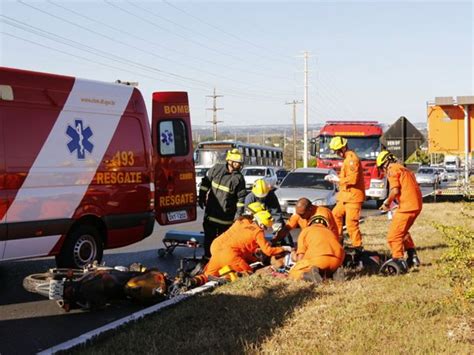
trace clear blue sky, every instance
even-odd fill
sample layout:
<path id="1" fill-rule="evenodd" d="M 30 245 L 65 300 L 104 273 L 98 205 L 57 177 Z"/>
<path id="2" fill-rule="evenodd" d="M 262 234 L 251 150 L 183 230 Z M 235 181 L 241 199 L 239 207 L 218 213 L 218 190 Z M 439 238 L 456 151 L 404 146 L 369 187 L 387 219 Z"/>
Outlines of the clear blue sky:
<path id="1" fill-rule="evenodd" d="M 303 99 L 303 49 L 312 53 L 309 62 L 309 122 L 316 123 L 331 119 L 372 119 L 390 123 L 403 114 L 413 122 L 426 121 L 426 101 L 438 96 L 474 95 L 473 2 L 383 1 L 318 2 L 230 1 L 209 2 L 145 1 L 12 1 L 0 0 L 0 65 L 63 74 L 104 81 L 126 80 L 137 81 L 149 108 L 152 91 L 176 90 L 189 92 L 193 124 L 205 124 L 213 116 L 205 109 L 212 106 L 211 96 L 213 87 L 225 97 L 218 99 L 218 107 L 225 108 L 217 114 L 225 125 L 283 124 L 291 122 L 291 108 L 286 101 Z M 298 105 L 298 122 L 303 122 L 303 105 Z"/>

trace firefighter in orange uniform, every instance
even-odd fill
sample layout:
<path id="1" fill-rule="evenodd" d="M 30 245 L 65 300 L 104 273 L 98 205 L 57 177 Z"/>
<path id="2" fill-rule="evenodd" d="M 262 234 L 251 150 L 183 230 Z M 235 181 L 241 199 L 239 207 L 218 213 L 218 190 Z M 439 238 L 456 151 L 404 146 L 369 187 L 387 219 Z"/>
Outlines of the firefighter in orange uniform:
<path id="1" fill-rule="evenodd" d="M 339 191 L 337 197 L 337 204 L 332 210 L 338 229 L 337 235 L 342 239 L 343 222 L 344 216 L 347 229 L 353 248 L 360 250 L 362 249 L 362 238 L 359 226 L 359 222 L 362 205 L 365 200 L 365 187 L 362 167 L 358 155 L 348 148 L 347 139 L 336 135 L 331 141 L 329 146 L 337 155 L 344 159 L 339 176 L 334 178 L 333 175 L 329 175 L 325 178 L 330 181 L 339 183 Z"/>
<path id="2" fill-rule="evenodd" d="M 327 219 L 329 227 L 337 236 L 338 231 L 336 223 L 333 215 L 331 211 L 326 207 L 322 206 L 318 206 L 312 205 L 310 200 L 306 198 L 300 198 L 297 202 L 295 209 L 295 214 L 292 215 L 284 227 L 276 234 L 275 240 L 279 240 L 283 238 L 293 229 L 298 227 L 302 230 L 307 227 L 309 222 L 310 218 L 316 215 L 321 215 Z"/>
<path id="3" fill-rule="evenodd" d="M 324 216 L 316 215 L 309 220 L 309 226 L 302 231 L 299 237 L 298 246 L 296 253 L 296 263 L 289 272 L 289 278 L 296 280 L 307 279 L 305 280 L 319 281 L 327 277 L 331 277 L 342 264 L 345 256 L 344 250 L 337 237 L 328 227 L 328 221 Z"/>
<path id="4" fill-rule="evenodd" d="M 211 245 L 211 257 L 208 264 L 204 267 L 204 275 L 209 276 L 219 276 L 219 270 L 228 265 L 234 272 L 252 273 L 252 268 L 248 265 L 258 260 L 255 255 L 258 248 L 267 256 L 278 255 L 290 250 L 280 247 L 272 247 L 265 237 L 264 231 L 272 226 L 273 222 L 271 214 L 266 209 L 255 213 L 253 216 L 246 215 L 239 217 L 229 229 L 221 235 L 215 239 Z"/>
<path id="5" fill-rule="evenodd" d="M 422 195 L 414 174 L 402 165 L 398 163 L 393 155 L 387 151 L 382 151 L 377 157 L 376 164 L 379 169 L 383 169 L 388 179 L 390 192 L 380 209 L 387 212 L 394 201 L 399 203 L 398 209 L 395 212 L 388 232 L 387 239 L 392 255 L 392 260 L 396 262 L 400 267 L 402 272 L 406 272 L 407 267 L 418 267 L 420 263 L 415 249 L 415 245 L 410 235 L 409 230 L 420 213 L 422 209 Z M 403 258 L 405 250 L 407 253 L 406 265 Z"/>

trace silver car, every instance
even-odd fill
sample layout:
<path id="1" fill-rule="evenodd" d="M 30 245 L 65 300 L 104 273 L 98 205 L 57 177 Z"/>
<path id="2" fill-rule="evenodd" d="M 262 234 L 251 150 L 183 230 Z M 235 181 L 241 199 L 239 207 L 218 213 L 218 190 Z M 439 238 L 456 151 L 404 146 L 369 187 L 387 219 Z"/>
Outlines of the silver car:
<path id="1" fill-rule="evenodd" d="M 281 206 L 283 214 L 290 215 L 295 213 L 295 206 L 298 199 L 304 197 L 308 198 L 314 205 L 333 207 L 336 202 L 336 189 L 334 184 L 324 179 L 325 175 L 336 174 L 334 170 L 330 169 L 314 168 L 299 168 L 289 173 L 283 180 L 279 187 L 275 192 Z"/>
<path id="2" fill-rule="evenodd" d="M 438 172 L 435 168 L 429 167 L 420 167 L 415 175 L 416 176 L 416 180 L 419 185 L 429 185 L 433 186 L 439 184 L 440 180 L 439 177 Z"/>

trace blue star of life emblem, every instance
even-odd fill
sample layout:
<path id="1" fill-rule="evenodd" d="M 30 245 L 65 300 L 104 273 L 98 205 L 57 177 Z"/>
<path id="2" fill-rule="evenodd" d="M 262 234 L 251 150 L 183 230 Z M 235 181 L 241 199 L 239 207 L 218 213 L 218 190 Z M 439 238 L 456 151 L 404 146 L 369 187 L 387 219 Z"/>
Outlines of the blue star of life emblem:
<path id="1" fill-rule="evenodd" d="M 72 153 L 77 150 L 77 159 L 85 159 L 85 152 L 93 153 L 92 152 L 94 145 L 88 139 L 93 135 L 92 131 L 89 126 L 84 129 L 83 122 L 82 120 L 75 120 L 74 126 L 68 125 L 66 133 L 71 139 L 67 146 L 71 154 Z"/>
<path id="2" fill-rule="evenodd" d="M 161 135 L 161 142 L 167 145 L 170 145 L 173 141 L 173 133 L 168 130 L 165 130 Z"/>

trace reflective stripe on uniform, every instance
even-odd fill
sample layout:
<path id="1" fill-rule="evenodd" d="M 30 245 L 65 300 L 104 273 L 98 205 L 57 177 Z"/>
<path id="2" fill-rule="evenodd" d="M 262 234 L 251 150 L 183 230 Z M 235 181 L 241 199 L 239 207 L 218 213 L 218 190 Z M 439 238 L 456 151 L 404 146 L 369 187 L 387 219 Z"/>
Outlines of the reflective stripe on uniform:
<path id="1" fill-rule="evenodd" d="M 208 216 L 207 219 L 212 222 L 219 223 L 217 224 L 229 225 L 233 224 L 233 221 L 227 221 L 219 219 L 214 217 Z"/>
<path id="2" fill-rule="evenodd" d="M 217 184 L 216 182 L 212 181 L 212 186 L 216 188 L 217 189 L 219 189 L 228 193 L 230 192 L 230 188 L 223 185 Z"/>
<path id="3" fill-rule="evenodd" d="M 210 188 L 201 185 L 199 189 L 199 190 L 206 191 L 206 193 L 209 189 Z"/>
<path id="4" fill-rule="evenodd" d="M 245 203 L 237 202 L 236 206 L 239 207 L 244 207 L 245 205 Z"/>

